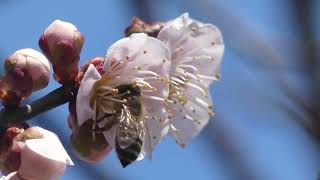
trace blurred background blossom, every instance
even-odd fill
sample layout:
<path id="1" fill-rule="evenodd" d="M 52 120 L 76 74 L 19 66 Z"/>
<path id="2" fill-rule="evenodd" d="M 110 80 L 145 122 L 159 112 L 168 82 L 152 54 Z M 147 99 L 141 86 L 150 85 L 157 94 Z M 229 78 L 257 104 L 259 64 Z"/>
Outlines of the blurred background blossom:
<path id="1" fill-rule="evenodd" d="M 233 0 L 127 0 L 108 1 L 100 0 L 93 1 L 57 0 L 53 1 L 43 0 L 1 0 L 0 5 L 0 57 L 3 64 L 5 57 L 22 48 L 33 48 L 39 50 L 38 40 L 45 28 L 55 19 L 59 19 L 71 22 L 84 34 L 86 41 L 81 54 L 81 65 L 89 58 L 104 56 L 107 47 L 124 36 L 124 30 L 130 23 L 132 17 L 137 16 L 148 22 L 173 19 L 185 12 L 189 12 L 191 17 L 206 22 L 213 23 L 222 30 L 226 46 L 222 66 L 222 80 L 212 85 L 212 92 L 216 115 L 200 136 L 191 142 L 185 150 L 178 147 L 172 139 L 167 138 L 156 150 L 151 161 L 146 160 L 135 164 L 125 169 L 122 168 L 114 152 L 98 165 L 88 165 L 76 159 L 70 148 L 69 139 L 70 131 L 67 124 L 67 104 L 39 116 L 31 121 L 34 125 L 39 125 L 58 134 L 74 160 L 75 166 L 67 169 L 63 179 L 93 180 L 110 179 L 161 179 L 242 180 L 307 180 L 315 179 L 320 168 L 320 49 L 320 0 L 262 0 L 258 1 L 252 0 L 241 1 Z M 52 80 L 47 88 L 34 94 L 31 99 L 37 99 L 60 85 Z"/>

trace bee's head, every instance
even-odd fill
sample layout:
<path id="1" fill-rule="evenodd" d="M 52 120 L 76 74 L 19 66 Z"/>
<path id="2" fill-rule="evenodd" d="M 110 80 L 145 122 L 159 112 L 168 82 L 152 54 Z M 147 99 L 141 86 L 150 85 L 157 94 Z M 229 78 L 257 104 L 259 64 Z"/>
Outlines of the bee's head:
<path id="1" fill-rule="evenodd" d="M 126 84 L 118 86 L 115 88 L 118 89 L 118 93 L 121 94 L 128 92 L 129 92 L 128 95 L 129 96 L 139 96 L 141 95 L 141 91 L 139 87 L 135 86 L 132 84 Z"/>

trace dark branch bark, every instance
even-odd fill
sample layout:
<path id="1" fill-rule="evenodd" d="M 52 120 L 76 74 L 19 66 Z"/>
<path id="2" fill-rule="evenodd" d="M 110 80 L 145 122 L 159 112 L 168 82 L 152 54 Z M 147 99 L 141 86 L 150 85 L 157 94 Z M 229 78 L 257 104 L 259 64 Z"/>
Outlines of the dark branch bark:
<path id="1" fill-rule="evenodd" d="M 5 127 L 11 124 L 19 124 L 25 122 L 30 119 L 38 115 L 68 102 L 74 97 L 73 92 L 73 86 L 63 86 L 51 92 L 45 96 L 29 104 L 16 108 L 11 109 L 3 108 L 0 112 L 0 126 Z"/>

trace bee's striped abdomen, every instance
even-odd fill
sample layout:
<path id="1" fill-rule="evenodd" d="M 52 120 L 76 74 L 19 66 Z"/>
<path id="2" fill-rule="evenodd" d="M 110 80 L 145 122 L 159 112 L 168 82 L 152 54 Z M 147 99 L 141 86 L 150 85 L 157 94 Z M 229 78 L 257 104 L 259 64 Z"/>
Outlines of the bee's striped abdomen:
<path id="1" fill-rule="evenodd" d="M 116 144 L 116 151 L 119 159 L 123 167 L 125 167 L 135 161 L 138 157 L 141 151 L 142 147 L 142 140 L 138 138 L 137 138 L 134 143 L 131 144 L 131 145 L 124 149 L 121 149 L 117 141 Z"/>

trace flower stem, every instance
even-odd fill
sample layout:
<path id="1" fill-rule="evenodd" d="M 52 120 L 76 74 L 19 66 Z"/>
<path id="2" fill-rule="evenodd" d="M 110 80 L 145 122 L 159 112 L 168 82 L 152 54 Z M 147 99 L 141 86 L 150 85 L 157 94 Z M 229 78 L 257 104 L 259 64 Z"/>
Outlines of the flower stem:
<path id="1" fill-rule="evenodd" d="M 45 96 L 29 104 L 15 108 L 3 108 L 0 112 L 0 127 L 6 127 L 13 124 L 19 124 L 25 122 L 30 119 L 38 115 L 68 102 L 74 98 L 74 94 L 73 90 L 74 90 L 73 86 L 69 85 L 65 85 L 51 92 Z"/>

